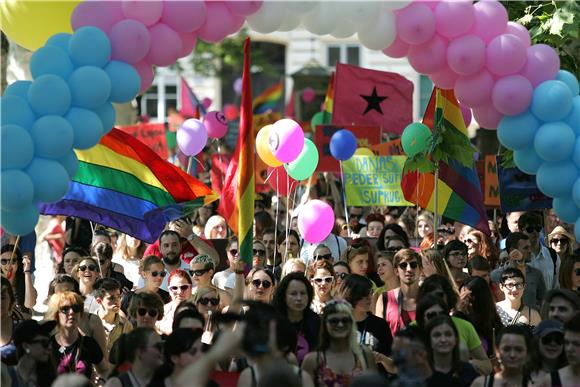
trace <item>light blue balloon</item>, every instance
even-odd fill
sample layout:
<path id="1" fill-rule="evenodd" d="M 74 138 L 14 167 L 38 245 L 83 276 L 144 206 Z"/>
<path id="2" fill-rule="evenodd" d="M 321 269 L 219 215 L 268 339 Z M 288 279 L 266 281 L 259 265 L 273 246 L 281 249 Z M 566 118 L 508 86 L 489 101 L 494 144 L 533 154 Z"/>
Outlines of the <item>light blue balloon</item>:
<path id="1" fill-rule="evenodd" d="M 567 223 L 573 223 L 580 215 L 580 208 L 576 206 L 571 197 L 562 197 L 554 198 L 552 205 L 556 213 L 561 220 Z"/>
<path id="2" fill-rule="evenodd" d="M 560 121 L 544 123 L 537 131 L 534 141 L 534 148 L 540 158 L 546 161 L 552 162 L 561 161 L 569 158 L 572 154 L 575 143 L 575 137 L 571 128 L 566 124 Z"/>
<path id="3" fill-rule="evenodd" d="M 111 103 L 106 103 L 101 106 L 93 110 L 100 118 L 102 123 L 103 131 L 105 135 L 110 132 L 113 128 L 115 124 L 116 116 L 116 111 Z"/>
<path id="4" fill-rule="evenodd" d="M 32 203 L 34 192 L 34 187 L 32 182 L 28 175 L 21 170 L 17 169 L 12 169 L 8 170 L 5 170 L 0 173 L 1 206 L 2 210 L 11 211 L 17 211 Z"/>
<path id="5" fill-rule="evenodd" d="M 72 35 L 73 34 L 67 33 L 58 33 L 54 35 L 53 35 L 49 38 L 45 44 L 45 46 L 53 46 L 58 47 L 64 50 L 68 55 L 69 42 Z"/>
<path id="6" fill-rule="evenodd" d="M 74 135 L 73 128 L 66 119 L 61 116 L 50 115 L 39 118 L 35 123 L 30 133 L 35 145 L 35 156 L 43 158 L 56 159 L 64 157 L 68 152 L 72 150 Z"/>
<path id="7" fill-rule="evenodd" d="M 534 90 L 532 99 L 531 108 L 532 113 L 538 118 L 543 121 L 557 121 L 562 119 L 570 113 L 572 106 L 572 100 L 573 96 L 568 86 L 563 82 L 555 80 L 550 80 L 542 83 Z"/>
<path id="8" fill-rule="evenodd" d="M 28 95 L 28 91 L 33 81 L 24 81 L 20 80 L 11 84 L 6 88 L 4 92 L 4 96 L 9 96 L 7 95 L 19 97 L 27 101 Z"/>
<path id="9" fill-rule="evenodd" d="M 26 235 L 32 232 L 38 222 L 39 216 L 39 212 L 36 204 L 32 203 L 22 209 L 14 212 L 8 211 L 1 211 L 1 219 L 2 227 L 9 233 L 13 235 Z"/>
<path id="10" fill-rule="evenodd" d="M 110 59 L 111 53 L 111 44 L 106 34 L 98 28 L 90 26 L 86 26 L 78 29 L 70 38 L 68 46 L 68 51 L 74 63 L 78 66 L 91 66 L 104 67 Z"/>
<path id="11" fill-rule="evenodd" d="M 140 88 L 141 79 L 134 67 L 126 63 L 119 61 L 112 61 L 107 65 L 105 66 L 105 70 L 111 81 L 112 90 L 111 91 L 110 102 L 123 103 L 129 102 L 135 98 Z"/>
<path id="12" fill-rule="evenodd" d="M 552 197 L 565 197 L 571 195 L 573 186 L 578 176 L 578 171 L 575 165 L 570 161 L 563 161 L 565 162 L 553 163 L 544 162 L 538 169 L 536 176 L 536 181 L 539 189 L 546 195 Z"/>
<path id="13" fill-rule="evenodd" d="M 62 158 L 58 160 L 66 170 L 70 179 L 72 180 L 75 175 L 77 171 L 79 166 L 79 162 L 75 152 L 71 150 Z"/>
<path id="14" fill-rule="evenodd" d="M 20 126 L 28 130 L 32 127 L 36 119 L 36 117 L 26 99 L 15 96 L 5 95 L 0 98 L 0 124 L 5 125 L 12 124 Z"/>
<path id="15" fill-rule="evenodd" d="M 580 240 L 580 217 L 579 217 L 575 224 L 575 228 L 574 226 L 575 232 L 575 237 L 577 241 Z"/>
<path id="16" fill-rule="evenodd" d="M 543 162 L 543 161 L 537 154 L 533 148 L 524 148 L 526 149 L 515 150 L 513 154 L 514 161 L 518 169 L 530 175 L 535 175 L 538 169 Z"/>
<path id="17" fill-rule="evenodd" d="M 56 75 L 64 79 L 68 78 L 74 70 L 74 66 L 67 52 L 60 48 L 55 46 L 44 46 L 35 51 L 30 60 L 29 66 L 32 75 L 35 79 L 42 75 L 49 74 Z"/>
<path id="18" fill-rule="evenodd" d="M 16 125 L 4 125 L 0 127 L 1 138 L 0 141 L 1 150 L 0 154 L 1 158 L 1 166 L 2 170 L 11 169 L 21 169 L 27 166 L 31 161 L 34 155 L 34 146 L 33 141 L 28 131 L 21 127 Z"/>
<path id="19" fill-rule="evenodd" d="M 71 92 L 66 82 L 61 78 L 55 75 L 43 75 L 34 80 L 28 91 L 28 101 L 35 113 L 40 116 L 45 115 L 63 115 L 67 112 L 71 105 Z"/>
<path id="20" fill-rule="evenodd" d="M 73 148 L 82 150 L 91 148 L 97 144 L 103 135 L 103 131 L 102 122 L 97 114 L 92 111 L 87 109 L 78 108 L 72 107 L 65 117 L 71 126 L 74 134 Z"/>
<path id="21" fill-rule="evenodd" d="M 572 198 L 573 202 L 576 206 L 580 207 L 580 176 L 579 176 L 574 185 L 572 191 Z"/>
<path id="22" fill-rule="evenodd" d="M 58 161 L 49 159 L 38 158 L 34 158 L 25 171 L 31 179 L 34 185 L 34 201 L 48 203 L 57 201 L 63 197 L 67 192 L 70 179 L 66 169 Z"/>
<path id="23" fill-rule="evenodd" d="M 576 136 L 580 136 L 580 95 L 576 95 L 573 99 L 571 112 L 569 114 L 564 120 L 572 129 Z"/>
<path id="24" fill-rule="evenodd" d="M 580 168 L 580 134 L 576 139 L 575 143 L 575 147 L 573 151 L 573 156 L 572 158 L 577 167 Z"/>
<path id="25" fill-rule="evenodd" d="M 91 109 L 99 107 L 109 100 L 111 89 L 111 82 L 107 74 L 103 69 L 93 66 L 84 66 L 76 69 L 69 78 L 68 82 L 71 92 L 73 106 Z"/>
<path id="26" fill-rule="evenodd" d="M 573 74 L 568 71 L 564 70 L 560 70 L 557 75 L 555 79 L 565 83 L 570 89 L 571 92 L 573 96 L 577 96 L 579 94 L 580 90 L 580 85 L 577 78 Z"/>
<path id="27" fill-rule="evenodd" d="M 498 138 L 502 145 L 509 149 L 514 150 L 528 148 L 533 146 L 535 135 L 540 123 L 536 117 L 528 110 L 516 116 L 504 116 L 498 125 L 497 132 Z"/>

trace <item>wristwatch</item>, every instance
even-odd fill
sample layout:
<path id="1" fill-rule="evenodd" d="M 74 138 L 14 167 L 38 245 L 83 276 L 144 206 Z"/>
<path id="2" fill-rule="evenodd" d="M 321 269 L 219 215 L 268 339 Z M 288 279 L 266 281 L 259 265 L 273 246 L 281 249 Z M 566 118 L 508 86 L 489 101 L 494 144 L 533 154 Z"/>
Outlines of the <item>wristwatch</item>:
<path id="1" fill-rule="evenodd" d="M 186 239 L 190 241 L 194 239 L 195 235 L 194 233 L 191 233 Z"/>

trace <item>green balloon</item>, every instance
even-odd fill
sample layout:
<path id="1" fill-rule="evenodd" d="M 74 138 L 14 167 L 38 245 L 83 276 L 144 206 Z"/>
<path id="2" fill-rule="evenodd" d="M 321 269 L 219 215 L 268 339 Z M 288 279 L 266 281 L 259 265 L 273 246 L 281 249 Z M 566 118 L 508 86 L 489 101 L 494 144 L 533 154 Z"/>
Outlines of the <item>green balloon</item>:
<path id="1" fill-rule="evenodd" d="M 325 120 L 325 113 L 323 112 L 318 112 L 312 117 L 311 122 L 311 127 L 314 131 L 315 130 L 317 125 L 323 125 L 326 123 Z"/>
<path id="2" fill-rule="evenodd" d="M 304 146 L 298 157 L 293 161 L 289 163 L 285 163 L 284 167 L 290 177 L 298 181 L 307 179 L 313 174 L 317 167 L 319 159 L 318 151 L 315 144 L 310 139 L 304 139 Z"/>
<path id="3" fill-rule="evenodd" d="M 425 125 L 421 123 L 412 123 L 406 127 L 401 137 L 401 142 L 403 149 L 409 158 L 413 157 L 417 154 L 427 150 L 431 142 L 432 135 L 430 129 Z"/>

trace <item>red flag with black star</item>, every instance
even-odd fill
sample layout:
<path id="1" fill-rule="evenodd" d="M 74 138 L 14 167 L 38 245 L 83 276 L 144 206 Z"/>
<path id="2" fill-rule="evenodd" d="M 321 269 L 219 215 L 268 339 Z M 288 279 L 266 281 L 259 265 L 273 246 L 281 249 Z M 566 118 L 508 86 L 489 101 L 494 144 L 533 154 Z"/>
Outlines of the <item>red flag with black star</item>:
<path id="1" fill-rule="evenodd" d="M 384 131 L 400 135 L 408 124 L 412 122 L 413 92 L 413 83 L 401 75 L 394 73 L 367 69 L 350 65 L 338 63 L 336 69 L 333 111 L 332 116 L 332 123 L 338 125 L 352 125 L 379 126 Z"/>

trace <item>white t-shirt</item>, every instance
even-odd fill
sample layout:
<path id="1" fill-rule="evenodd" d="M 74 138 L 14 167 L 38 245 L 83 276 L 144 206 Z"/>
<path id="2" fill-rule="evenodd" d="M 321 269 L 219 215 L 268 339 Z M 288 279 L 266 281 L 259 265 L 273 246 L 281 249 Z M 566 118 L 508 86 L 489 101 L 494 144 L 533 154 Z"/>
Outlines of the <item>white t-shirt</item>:
<path id="1" fill-rule="evenodd" d="M 219 272 L 214 275 L 212 279 L 212 284 L 216 287 L 222 290 L 225 290 L 228 278 L 229 278 L 230 274 L 234 274 L 233 273 L 229 268 L 227 269 Z"/>

